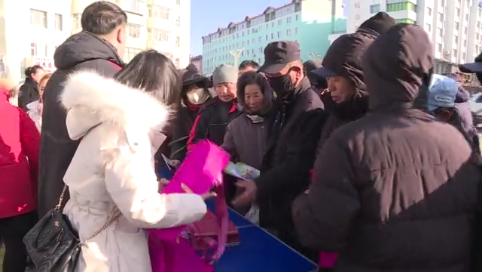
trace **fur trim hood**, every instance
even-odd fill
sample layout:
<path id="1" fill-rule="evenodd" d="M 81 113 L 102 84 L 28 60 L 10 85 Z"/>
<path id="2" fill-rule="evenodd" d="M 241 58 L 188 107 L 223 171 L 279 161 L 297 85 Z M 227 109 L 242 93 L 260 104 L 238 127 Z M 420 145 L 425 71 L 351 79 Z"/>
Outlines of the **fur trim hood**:
<path id="1" fill-rule="evenodd" d="M 117 82 L 113 79 L 105 78 L 94 72 L 84 72 L 73 73 L 66 82 L 61 98 L 61 102 L 67 111 L 66 125 L 70 138 L 74 140 L 80 139 L 92 128 L 102 123 L 108 123 L 115 127 L 122 128 L 129 126 L 134 126 L 138 129 L 145 129 L 147 133 L 152 130 L 160 131 L 167 123 L 169 118 L 169 109 L 155 98 L 139 89 L 134 89 Z"/>

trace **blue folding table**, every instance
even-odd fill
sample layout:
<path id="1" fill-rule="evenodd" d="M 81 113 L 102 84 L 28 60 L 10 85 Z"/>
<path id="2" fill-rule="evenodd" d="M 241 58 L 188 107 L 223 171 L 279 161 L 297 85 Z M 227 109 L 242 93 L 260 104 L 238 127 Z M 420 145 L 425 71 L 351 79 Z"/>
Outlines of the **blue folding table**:
<path id="1" fill-rule="evenodd" d="M 276 238 L 261 228 L 255 225 L 236 212 L 230 209 L 229 214 L 230 219 L 237 227 L 240 237 L 240 244 L 235 246 L 227 247 L 225 252 L 215 267 L 215 272 L 275 272 L 311 272 L 317 270 L 317 265 Z M 213 200 L 207 202 L 209 208 L 213 210 Z"/>
<path id="2" fill-rule="evenodd" d="M 229 211 L 229 218 L 234 223 L 238 230 L 240 238 L 240 244 L 238 245 L 227 247 L 225 252 L 215 267 L 215 272 L 299 272 L 312 272 L 317 271 L 317 265 L 276 238 L 261 228 L 255 225 L 236 212 L 231 209 Z M 167 165 L 162 163 L 157 175 L 164 178 L 171 179 L 173 174 Z M 214 210 L 214 200 L 208 200 L 207 203 L 209 209 Z"/>

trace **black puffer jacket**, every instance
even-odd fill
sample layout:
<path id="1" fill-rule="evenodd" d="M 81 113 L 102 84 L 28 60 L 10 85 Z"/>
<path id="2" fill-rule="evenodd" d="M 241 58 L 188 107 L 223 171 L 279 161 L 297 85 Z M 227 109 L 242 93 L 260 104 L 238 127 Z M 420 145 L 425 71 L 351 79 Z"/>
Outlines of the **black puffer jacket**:
<path id="1" fill-rule="evenodd" d="M 365 79 L 370 95 L 370 113 L 358 120 L 339 128 L 327 141 L 315 163 L 313 182 L 309 193 L 299 197 L 293 205 L 294 220 L 303 244 L 319 250 L 339 252 L 334 272 L 470 272 L 471 250 L 474 242 L 476 206 L 481 175 L 478 163 L 474 158 L 471 148 L 461 133 L 451 125 L 440 121 L 424 111 L 413 108 L 414 101 L 428 86 L 434 59 L 430 39 L 422 27 L 411 25 L 397 25 L 377 39 L 366 52 L 364 62 Z"/>
<path id="2" fill-rule="evenodd" d="M 190 64 L 184 69 L 180 70 L 183 86 L 181 93 L 181 105 L 179 105 L 173 129 L 172 139 L 169 145 L 170 147 L 170 159 L 181 161 L 185 158 L 187 151 L 187 144 L 190 132 L 200 109 L 212 99 L 210 96 L 204 103 L 194 105 L 189 102 L 186 95 L 187 87 L 194 85 L 204 88 L 207 94 L 209 94 L 208 86 L 212 85 L 209 79 L 200 74 L 199 70 L 192 64 Z"/>
<path id="3" fill-rule="evenodd" d="M 383 34 L 396 24 L 394 19 L 384 12 L 379 12 L 364 22 L 355 33 L 344 35 L 337 39 L 330 47 L 323 61 L 322 65 L 339 75 L 344 76 L 352 82 L 356 93 L 350 99 L 339 104 L 332 104 L 332 107 L 326 108 L 330 110 L 330 115 L 323 129 L 320 141 L 319 148 L 323 145 L 326 140 L 332 133 L 336 129 L 342 125 L 360 118 L 366 114 L 368 110 L 368 97 L 364 81 L 364 76 L 361 62 L 361 58 L 364 54 L 369 46 L 379 35 Z"/>
<path id="4" fill-rule="evenodd" d="M 70 74 L 79 70 L 91 70 L 107 77 L 112 77 L 120 70 L 123 63 L 115 48 L 106 41 L 86 32 L 81 32 L 71 36 L 61 45 L 57 49 L 54 55 L 55 65 L 57 69 L 53 74 L 48 83 L 44 92 L 44 101 L 42 121 L 39 180 L 38 210 L 39 216 L 43 216 L 57 204 L 61 192 L 64 185 L 63 178 L 80 141 L 72 141 L 68 134 L 66 126 L 66 111 L 59 101 L 59 96 L 63 89 L 63 84 Z M 68 196 L 64 200 L 68 200 Z"/>
<path id="5" fill-rule="evenodd" d="M 27 107 L 28 104 L 39 99 L 40 97 L 38 86 L 37 82 L 31 78 L 26 78 L 24 84 L 20 87 L 18 99 L 18 106 L 26 111 L 28 110 Z"/>
<path id="6" fill-rule="evenodd" d="M 343 76 L 352 82 L 355 92 L 353 96 L 348 100 L 338 104 L 332 104 L 330 110 L 328 119 L 322 130 L 319 146 L 320 149 L 333 131 L 342 125 L 360 118 L 368 111 L 368 96 L 365 88 L 363 70 L 361 66 L 361 57 L 373 41 L 371 37 L 357 33 L 342 35 L 330 47 L 323 61 L 323 66 L 337 74 Z"/>

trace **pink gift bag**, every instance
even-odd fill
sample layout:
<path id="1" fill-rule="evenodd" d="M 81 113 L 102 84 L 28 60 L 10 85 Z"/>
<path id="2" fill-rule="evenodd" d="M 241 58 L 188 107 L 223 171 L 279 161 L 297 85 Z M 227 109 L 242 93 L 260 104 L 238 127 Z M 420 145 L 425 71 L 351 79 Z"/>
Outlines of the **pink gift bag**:
<path id="1" fill-rule="evenodd" d="M 335 265 L 338 255 L 337 253 L 323 252 L 321 252 L 319 256 L 319 267 L 322 268 L 333 268 Z"/>
<path id="2" fill-rule="evenodd" d="M 205 254 L 205 259 L 199 257 L 188 240 L 182 237 L 183 231 L 187 230 L 187 226 L 181 226 L 165 229 L 147 229 L 149 236 L 148 242 L 152 268 L 153 272 L 211 272 L 215 270 L 211 264 L 219 259 L 223 253 L 225 248 L 228 230 L 229 221 L 227 207 L 224 195 L 224 189 L 222 185 L 222 174 L 223 170 L 229 162 L 229 155 L 219 147 L 206 140 L 198 142 L 189 153 L 174 175 L 169 184 L 162 189 L 162 193 L 168 194 L 173 193 L 186 193 L 181 185 L 184 184 L 196 194 L 204 194 L 214 187 L 218 188 L 218 195 L 216 199 L 216 214 L 220 228 L 216 244 L 211 245 L 214 252 L 211 257 Z"/>

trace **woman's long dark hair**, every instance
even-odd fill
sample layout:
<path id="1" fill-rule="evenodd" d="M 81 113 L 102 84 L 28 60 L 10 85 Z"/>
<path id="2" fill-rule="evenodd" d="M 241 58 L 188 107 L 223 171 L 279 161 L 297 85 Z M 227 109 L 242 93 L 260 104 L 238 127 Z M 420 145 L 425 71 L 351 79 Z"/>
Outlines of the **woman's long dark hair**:
<path id="1" fill-rule="evenodd" d="M 136 55 L 125 67 L 125 68 L 116 74 L 115 79 L 121 83 L 133 88 L 141 89 L 157 98 L 161 102 L 170 106 L 176 106 L 179 102 L 182 83 L 180 76 L 175 66 L 171 60 L 164 55 L 154 50 L 146 50 Z"/>

